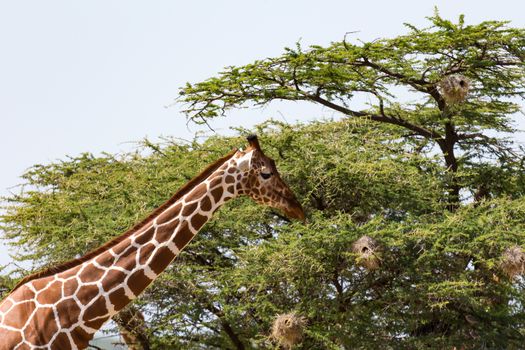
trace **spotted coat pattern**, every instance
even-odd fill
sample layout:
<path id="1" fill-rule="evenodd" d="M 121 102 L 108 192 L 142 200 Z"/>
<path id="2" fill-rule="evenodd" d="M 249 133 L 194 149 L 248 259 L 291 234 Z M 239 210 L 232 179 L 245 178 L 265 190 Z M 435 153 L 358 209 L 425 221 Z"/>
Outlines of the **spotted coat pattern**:
<path id="1" fill-rule="evenodd" d="M 280 177 L 273 161 L 262 153 L 256 140 L 252 140 L 247 152 L 238 151 L 215 171 L 188 191 L 185 195 L 154 217 L 146 224 L 120 242 L 90 259 L 64 271 L 28 281 L 16 289 L 0 303 L 0 350 L 73 349 L 84 349 L 102 325 L 144 291 L 174 259 L 220 206 L 228 200 L 242 194 L 250 196 L 258 202 L 281 209 L 290 217 L 305 219 L 302 209 L 292 193 Z"/>

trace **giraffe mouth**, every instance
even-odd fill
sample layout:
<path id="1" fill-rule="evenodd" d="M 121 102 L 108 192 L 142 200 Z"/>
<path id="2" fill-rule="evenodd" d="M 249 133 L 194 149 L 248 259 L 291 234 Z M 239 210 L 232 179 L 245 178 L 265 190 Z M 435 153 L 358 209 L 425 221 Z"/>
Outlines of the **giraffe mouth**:
<path id="1" fill-rule="evenodd" d="M 279 194 L 278 195 L 282 200 L 282 204 L 279 209 L 283 211 L 288 218 L 293 219 L 297 219 L 305 223 L 306 221 L 305 214 L 303 209 L 301 205 L 295 197 L 289 197 Z"/>
<path id="2" fill-rule="evenodd" d="M 301 208 L 294 207 L 294 208 L 284 210 L 286 216 L 292 219 L 296 219 L 301 221 L 304 223 L 306 222 L 306 218 L 304 212 Z"/>

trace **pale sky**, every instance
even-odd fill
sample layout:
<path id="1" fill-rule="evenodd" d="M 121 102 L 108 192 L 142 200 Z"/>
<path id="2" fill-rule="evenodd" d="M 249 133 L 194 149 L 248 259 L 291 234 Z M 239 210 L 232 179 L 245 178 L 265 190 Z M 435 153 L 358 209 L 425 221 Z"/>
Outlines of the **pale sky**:
<path id="1" fill-rule="evenodd" d="M 33 164 L 50 162 L 83 152 L 115 152 L 134 149 L 131 143 L 147 136 L 155 140 L 162 134 L 191 139 L 198 128 L 190 125 L 189 131 L 179 106 L 165 108 L 177 95 L 178 88 L 188 81 L 197 82 L 214 75 L 225 66 L 245 64 L 257 59 L 279 55 L 285 46 L 294 46 L 299 39 L 304 46 L 341 40 L 346 32 L 359 31 L 356 36 L 365 40 L 405 33 L 404 21 L 421 26 L 426 24 L 424 17 L 432 15 L 434 6 L 438 6 L 442 17 L 456 20 L 459 14 L 464 13 L 468 24 L 485 20 L 511 20 L 514 27 L 525 27 L 525 1 L 329 1 L 291 0 L 241 1 L 127 1 L 100 0 L 78 1 L 0 1 L 0 191 L 0 195 L 9 194 L 8 189 L 20 183 L 19 176 Z M 306 104 L 284 104 L 280 103 L 261 110 L 245 110 L 232 112 L 230 117 L 212 123 L 217 132 L 223 134 L 232 126 L 249 126 L 270 117 L 285 119 L 290 122 L 332 116 L 331 112 Z M 0 244 L 0 264 L 10 261 L 6 251 Z"/>

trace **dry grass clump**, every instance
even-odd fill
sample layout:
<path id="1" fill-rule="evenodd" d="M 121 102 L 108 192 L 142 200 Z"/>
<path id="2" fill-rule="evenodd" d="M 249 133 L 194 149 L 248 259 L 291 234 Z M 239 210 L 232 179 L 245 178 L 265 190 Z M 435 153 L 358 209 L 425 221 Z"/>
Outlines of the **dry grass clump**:
<path id="1" fill-rule="evenodd" d="M 357 255 L 356 262 L 369 270 L 374 270 L 379 268 L 381 264 L 380 254 L 381 248 L 377 241 L 371 237 L 364 235 L 352 244 L 352 251 Z"/>
<path id="2" fill-rule="evenodd" d="M 448 103 L 453 104 L 459 103 L 465 101 L 470 87 L 470 80 L 464 76 L 460 75 L 450 75 L 444 77 L 439 83 L 440 91 L 444 98 Z"/>
<path id="3" fill-rule="evenodd" d="M 291 349 L 295 345 L 301 342 L 303 334 L 303 330 L 306 325 L 306 321 L 304 317 L 296 315 L 295 313 L 290 313 L 286 314 L 282 314 L 277 316 L 272 326 L 271 338 L 275 339 L 280 345 L 287 349 Z"/>
<path id="4" fill-rule="evenodd" d="M 525 272 L 525 253 L 521 247 L 517 246 L 507 248 L 503 253 L 500 265 L 501 270 L 510 278 L 512 278 Z"/>

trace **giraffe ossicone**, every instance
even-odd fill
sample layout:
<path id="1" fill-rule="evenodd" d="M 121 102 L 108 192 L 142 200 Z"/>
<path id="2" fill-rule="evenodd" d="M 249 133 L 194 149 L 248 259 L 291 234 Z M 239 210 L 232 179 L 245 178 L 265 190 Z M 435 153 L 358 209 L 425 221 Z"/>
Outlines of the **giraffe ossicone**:
<path id="1" fill-rule="evenodd" d="M 0 350 L 26 350 L 47 349 L 52 350 L 85 349 L 95 333 L 102 325 L 144 291 L 173 260 L 210 218 L 217 209 L 227 201 L 240 195 L 248 195 L 258 203 L 281 209 L 288 217 L 304 220 L 303 209 L 289 188 L 281 178 L 272 159 L 265 156 L 260 147 L 256 136 L 248 136 L 249 146 L 245 151 L 235 150 L 211 165 L 177 192 L 173 197 L 157 209 L 147 218 L 125 233 L 82 257 L 24 278 L 0 303 Z"/>

